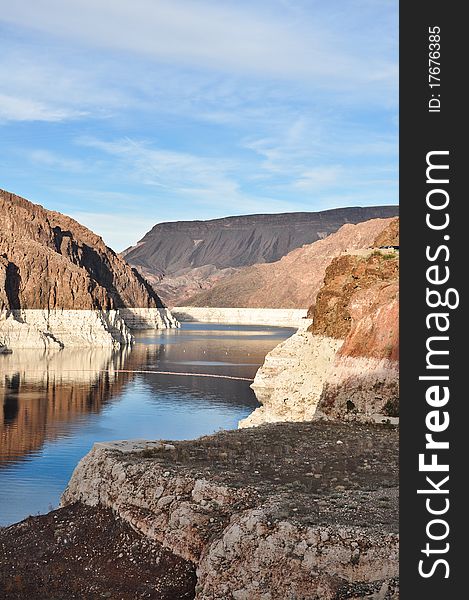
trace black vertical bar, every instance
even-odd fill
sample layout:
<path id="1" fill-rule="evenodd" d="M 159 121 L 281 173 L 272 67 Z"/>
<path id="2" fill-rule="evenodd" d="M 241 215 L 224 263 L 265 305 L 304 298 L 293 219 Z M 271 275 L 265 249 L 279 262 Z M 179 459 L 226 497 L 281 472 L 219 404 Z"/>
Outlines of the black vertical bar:
<path id="1" fill-rule="evenodd" d="M 429 1 L 400 3 L 400 203 L 401 225 L 401 466 L 400 550 L 401 599 L 449 599 L 466 597 L 466 570 L 467 500 L 464 489 L 466 480 L 469 436 L 467 415 L 468 395 L 463 375 L 469 370 L 465 340 L 469 329 L 467 322 L 467 281 L 469 270 L 469 229 L 465 216 L 469 202 L 462 185 L 467 169 L 464 165 L 467 153 L 463 139 L 468 130 L 463 89 L 468 69 L 461 57 L 467 56 L 467 26 L 462 15 L 464 3 Z M 451 288 L 457 291 L 450 293 L 452 305 L 459 293 L 460 303 L 458 308 L 428 307 L 427 288 L 439 291 L 443 295 Z M 426 434 L 432 433 L 428 426 L 444 425 L 445 411 L 450 420 L 448 428 L 432 435 L 434 440 L 449 442 L 449 449 L 426 449 Z M 449 354 L 438 355 L 430 362 L 450 368 L 428 369 L 426 341 L 432 336 L 448 336 L 448 340 L 433 340 L 433 349 L 449 350 Z M 429 386 L 437 386 L 441 395 L 447 386 L 450 396 L 447 404 L 436 407 L 429 404 L 426 394 Z M 449 465 L 449 472 L 419 470 L 419 455 L 423 452 L 427 464 L 436 453 L 438 464 Z M 449 153 L 431 155 L 430 162 L 449 166 L 448 170 L 431 169 L 427 183 L 427 154 L 433 151 Z M 434 225 L 443 224 L 447 213 L 449 220 L 448 228 L 432 230 L 426 222 L 427 214 Z M 450 323 L 448 331 L 438 332 L 432 313 L 441 313 L 440 326 Z M 448 196 L 449 202 L 446 208 L 437 210 L 427 206 L 428 193 L 430 204 L 443 204 Z M 448 376 L 449 380 L 419 380 L 419 376 Z M 417 490 L 436 490 L 435 485 L 448 493 L 418 494 Z M 430 283 L 427 277 L 440 280 L 449 272 L 447 283 Z M 440 515 L 430 514 L 429 510 L 442 511 L 448 506 L 448 510 Z M 438 269 L 427 272 L 428 268 L 436 265 Z M 438 39 L 439 46 L 429 46 Z M 434 182 L 448 178 L 448 183 Z M 449 481 L 440 484 L 448 474 Z"/>

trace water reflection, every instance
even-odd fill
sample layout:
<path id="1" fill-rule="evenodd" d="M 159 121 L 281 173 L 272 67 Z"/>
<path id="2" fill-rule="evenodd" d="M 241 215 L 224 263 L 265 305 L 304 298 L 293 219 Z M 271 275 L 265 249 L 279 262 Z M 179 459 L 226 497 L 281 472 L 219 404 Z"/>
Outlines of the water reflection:
<path id="1" fill-rule="evenodd" d="M 293 332 L 289 329 L 258 327 L 234 327 L 189 325 L 180 330 L 164 332 L 142 332 L 133 348 L 115 352 L 107 349 L 50 351 L 24 350 L 0 356 L 0 399 L 3 404 L 3 414 L 0 418 L 0 525 L 16 521 L 28 515 L 46 511 L 56 504 L 77 462 L 91 447 L 95 441 L 131 438 L 147 438 L 186 439 L 213 432 L 221 428 L 234 428 L 239 420 L 251 412 L 257 403 L 248 381 L 195 377 L 191 373 L 217 374 L 252 379 L 268 351 Z"/>
<path id="2" fill-rule="evenodd" d="M 124 367 L 128 349 L 117 352 L 105 348 L 73 350 L 69 349 L 58 351 L 23 350 L 0 356 L 0 401 L 3 401 L 3 419 L 0 423 L 0 464 L 19 458 L 41 447 L 45 440 L 52 439 L 66 432 L 68 424 L 81 415 L 91 413 L 98 413 L 104 404 L 119 392 L 131 375 L 116 372 Z"/>

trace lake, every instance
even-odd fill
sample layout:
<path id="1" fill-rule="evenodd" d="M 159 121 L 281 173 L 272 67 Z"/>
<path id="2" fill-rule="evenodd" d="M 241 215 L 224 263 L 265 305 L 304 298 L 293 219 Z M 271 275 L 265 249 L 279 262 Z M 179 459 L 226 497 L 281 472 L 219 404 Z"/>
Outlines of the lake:
<path id="1" fill-rule="evenodd" d="M 134 346 L 117 351 L 106 349 L 67 349 L 60 351 L 18 350 L 9 355 L 0 355 L 0 395 L 3 399 L 3 419 L 0 424 L 0 525 L 7 525 L 33 514 L 45 513 L 57 506 L 61 495 L 77 463 L 96 441 L 123 439 L 189 439 L 223 429 L 232 429 L 259 404 L 249 386 L 268 351 L 295 332 L 289 328 L 257 326 L 186 324 L 177 330 L 139 332 Z"/>

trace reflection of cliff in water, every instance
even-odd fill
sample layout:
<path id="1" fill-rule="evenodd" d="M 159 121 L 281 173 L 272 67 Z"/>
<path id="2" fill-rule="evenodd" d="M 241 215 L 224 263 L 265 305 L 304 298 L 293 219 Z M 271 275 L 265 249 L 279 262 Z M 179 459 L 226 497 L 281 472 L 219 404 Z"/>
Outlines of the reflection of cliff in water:
<path id="1" fill-rule="evenodd" d="M 261 332 L 225 331 L 193 331 L 182 329 L 160 334 L 144 333 L 137 337 L 137 343 L 131 348 L 115 351 L 105 348 L 83 349 L 66 349 L 59 351 L 17 350 L 12 354 L 0 355 L 0 401 L 3 405 L 3 413 L 0 417 L 0 465 L 19 459 L 40 449 L 45 442 L 69 435 L 74 422 L 90 414 L 98 414 L 111 400 L 119 398 L 127 384 L 133 380 L 144 383 L 150 401 L 168 403 L 177 407 L 198 405 L 200 400 L 218 407 L 256 407 L 257 403 L 248 381 L 242 381 L 190 376 L 197 373 L 232 376 L 252 379 L 268 351 L 277 343 L 276 339 Z M 159 375 L 153 371 L 177 372 L 182 375 Z"/>
<path id="2" fill-rule="evenodd" d="M 117 374 L 115 370 L 123 368 L 126 350 L 116 352 L 106 348 L 94 349 L 66 349 L 59 351 L 20 350 L 8 355 L 0 355 L 0 400 L 3 404 L 3 416 L 0 416 L 0 463 L 18 459 L 40 448 L 45 441 L 59 437 L 67 433 L 67 425 L 83 415 L 99 412 L 108 401 L 119 393 L 131 375 L 127 374 Z"/>

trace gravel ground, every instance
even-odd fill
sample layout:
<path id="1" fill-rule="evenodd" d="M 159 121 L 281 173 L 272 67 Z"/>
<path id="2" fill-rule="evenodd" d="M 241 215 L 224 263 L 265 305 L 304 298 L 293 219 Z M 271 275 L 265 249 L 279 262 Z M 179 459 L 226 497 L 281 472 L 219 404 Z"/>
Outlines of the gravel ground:
<path id="1" fill-rule="evenodd" d="M 353 423 L 323 422 L 266 424 L 260 427 L 221 432 L 189 441 L 167 442 L 173 450 L 151 449 L 133 454 L 135 461 L 148 460 L 150 464 L 155 461 L 172 470 L 234 487 L 255 488 L 262 502 L 268 502 L 279 519 L 292 518 L 307 524 L 339 524 L 378 528 L 393 532 L 398 532 L 398 429 L 391 425 L 368 425 Z M 126 455 L 126 460 L 131 460 L 131 455 Z"/>
<path id="2" fill-rule="evenodd" d="M 41 516 L 31 517 L 15 525 L 0 530 L 0 599 L 5 600 L 130 600 L 142 599 L 163 600 L 182 600 L 194 598 L 195 570 L 192 564 L 163 549 L 156 543 L 148 540 L 135 532 L 125 523 L 115 518 L 110 510 L 74 505 Z"/>

